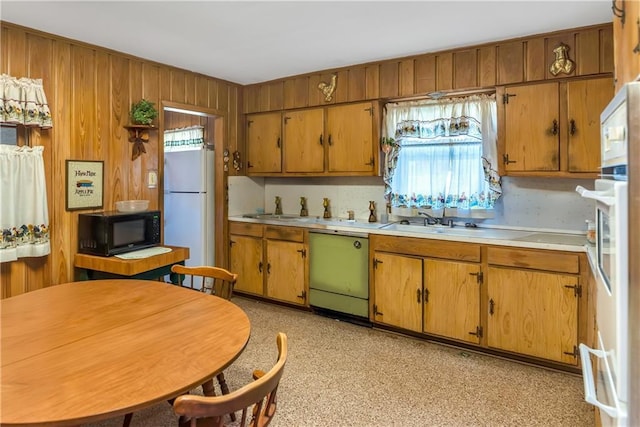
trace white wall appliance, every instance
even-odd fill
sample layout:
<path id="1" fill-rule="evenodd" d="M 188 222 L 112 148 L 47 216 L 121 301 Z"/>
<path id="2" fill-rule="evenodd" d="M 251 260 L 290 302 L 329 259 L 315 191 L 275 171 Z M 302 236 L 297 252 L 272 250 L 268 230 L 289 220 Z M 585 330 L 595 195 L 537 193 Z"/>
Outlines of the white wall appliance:
<path id="1" fill-rule="evenodd" d="M 626 427 L 629 401 L 628 292 L 629 284 L 628 261 L 628 185 L 626 181 L 628 144 L 630 140 L 634 141 L 638 137 L 630 134 L 628 107 L 629 103 L 640 103 L 640 83 L 629 83 L 620 90 L 601 114 L 602 178 L 595 181 L 595 191 L 588 191 L 581 187 L 576 188 L 583 196 L 596 200 L 597 238 L 596 242 L 597 282 L 596 310 L 598 349 L 591 349 L 583 343 L 580 347 L 585 391 L 585 400 L 599 408 L 603 426 Z M 596 356 L 595 379 L 590 355 Z"/>
<path id="2" fill-rule="evenodd" d="M 204 145 L 199 147 L 182 148 L 178 150 L 165 149 L 164 164 L 164 244 L 177 246 L 188 247 L 190 251 L 190 258 L 184 263 L 188 266 L 208 265 L 213 266 L 215 262 L 214 249 L 214 154 L 213 150 Z M 202 284 L 194 282 L 194 287 L 200 288 Z"/>

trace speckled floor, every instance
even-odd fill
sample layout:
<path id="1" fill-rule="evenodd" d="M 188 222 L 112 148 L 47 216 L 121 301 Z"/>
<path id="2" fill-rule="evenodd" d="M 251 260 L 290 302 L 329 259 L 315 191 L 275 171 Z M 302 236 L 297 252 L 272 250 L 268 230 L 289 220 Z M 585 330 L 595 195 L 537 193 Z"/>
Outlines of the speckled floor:
<path id="1" fill-rule="evenodd" d="M 236 297 L 232 300 L 246 311 L 252 323 L 252 334 L 246 349 L 236 362 L 224 372 L 232 391 L 249 381 L 253 369 L 270 369 L 277 356 L 275 341 L 276 333 L 282 331 L 288 335 L 289 358 L 279 390 L 278 412 L 271 426 L 590 426 L 594 425 L 592 407 L 584 402 L 582 380 L 579 376 L 548 370 L 423 341 L 266 303 Z M 177 426 L 169 404 L 163 403 L 135 414 L 131 426 L 156 427 Z M 95 427 L 113 427 L 122 425 L 122 417 L 91 425 Z"/>

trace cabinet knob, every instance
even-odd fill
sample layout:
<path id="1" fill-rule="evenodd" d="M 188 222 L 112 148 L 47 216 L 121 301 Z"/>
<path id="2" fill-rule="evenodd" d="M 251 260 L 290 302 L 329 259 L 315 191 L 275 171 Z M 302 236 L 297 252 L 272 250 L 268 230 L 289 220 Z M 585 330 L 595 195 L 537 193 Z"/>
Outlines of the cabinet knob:
<path id="1" fill-rule="evenodd" d="M 559 129 L 558 121 L 554 119 L 552 125 L 551 130 L 550 128 L 550 133 L 555 136 L 558 135 Z"/>
<path id="2" fill-rule="evenodd" d="M 489 314 L 492 315 L 494 314 L 495 303 L 493 299 L 490 299 L 489 302 Z"/>
<path id="3" fill-rule="evenodd" d="M 575 135 L 577 131 L 577 129 L 576 124 L 574 119 L 571 119 L 570 122 L 570 128 L 569 132 L 571 136 Z"/>

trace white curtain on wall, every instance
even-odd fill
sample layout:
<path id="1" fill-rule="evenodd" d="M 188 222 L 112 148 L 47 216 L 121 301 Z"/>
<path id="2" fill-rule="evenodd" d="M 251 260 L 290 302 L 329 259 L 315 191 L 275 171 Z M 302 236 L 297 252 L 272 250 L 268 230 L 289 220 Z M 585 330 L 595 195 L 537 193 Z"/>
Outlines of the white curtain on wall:
<path id="1" fill-rule="evenodd" d="M 2 233 L 0 244 L 0 262 L 14 261 L 18 258 L 44 256 L 50 254 L 48 211 L 43 153 L 44 147 L 40 146 L 32 147 L 20 147 L 0 145 L 0 229 Z"/>
<path id="2" fill-rule="evenodd" d="M 477 158 L 481 158 L 483 171 L 490 199 L 489 205 L 501 195 L 500 177 L 497 172 L 497 120 L 495 95 L 475 95 L 463 98 L 453 98 L 434 100 L 411 101 L 385 104 L 383 136 L 393 138 L 393 145 L 386 147 L 384 175 L 385 187 L 385 197 L 392 206 L 404 206 L 412 203 L 402 198 L 393 193 L 392 182 L 396 178 L 395 184 L 399 184 L 403 177 L 393 177 L 399 161 L 399 155 L 403 148 L 413 144 L 440 140 L 455 144 L 454 138 L 463 136 L 467 139 L 482 140 L 481 147 L 454 146 L 454 155 L 458 158 L 470 158 L 470 150 L 479 150 Z M 458 162 L 458 168 L 453 171 L 456 175 L 452 181 L 451 192 L 457 195 L 456 200 L 448 201 L 442 200 L 443 204 L 456 207 L 459 201 L 466 204 L 469 200 L 460 189 L 472 179 L 465 174 L 466 164 Z M 441 156 L 445 159 L 452 154 L 449 146 L 442 146 L 439 151 L 436 147 L 428 154 L 433 157 Z M 405 171 L 405 175 L 420 177 L 427 173 L 437 176 L 444 175 L 443 171 L 433 170 L 425 171 L 423 166 L 418 172 Z M 406 153 L 404 161 L 414 165 L 426 165 L 438 163 L 425 159 L 406 158 L 412 154 Z M 419 195 L 425 200 L 417 202 L 417 206 L 434 204 L 429 198 L 437 199 L 439 195 L 437 194 Z M 485 208 L 488 202 L 484 200 L 480 205 Z"/>
<path id="3" fill-rule="evenodd" d="M 43 128 L 52 128 L 52 118 L 43 87 L 42 79 L 16 78 L 3 73 L 0 77 L 0 123 L 21 124 L 27 126 L 35 126 Z"/>

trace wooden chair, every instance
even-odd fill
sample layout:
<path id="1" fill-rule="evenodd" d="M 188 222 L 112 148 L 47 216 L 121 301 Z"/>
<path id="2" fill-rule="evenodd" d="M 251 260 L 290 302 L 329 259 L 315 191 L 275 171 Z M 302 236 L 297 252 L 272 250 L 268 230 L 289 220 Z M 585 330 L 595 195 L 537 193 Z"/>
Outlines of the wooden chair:
<path id="1" fill-rule="evenodd" d="M 207 397 L 207 396 L 187 395 L 179 396 L 173 403 L 174 412 L 181 418 L 180 427 L 219 427 L 224 426 L 224 415 L 242 410 L 240 426 L 260 427 L 269 425 L 276 411 L 276 395 L 279 383 L 283 373 L 287 357 L 287 336 L 281 332 L 277 335 L 278 359 L 273 368 L 266 373 L 259 371 L 254 371 L 254 381 L 227 395 Z"/>
<path id="2" fill-rule="evenodd" d="M 181 286 L 194 289 L 194 278 L 199 277 L 202 279 L 202 287 L 200 291 L 212 294 L 228 300 L 232 297 L 233 289 L 237 279 L 237 274 L 232 273 L 225 269 L 217 267 L 205 266 L 189 267 L 177 264 L 172 266 L 171 271 L 179 276 L 178 281 Z"/>

